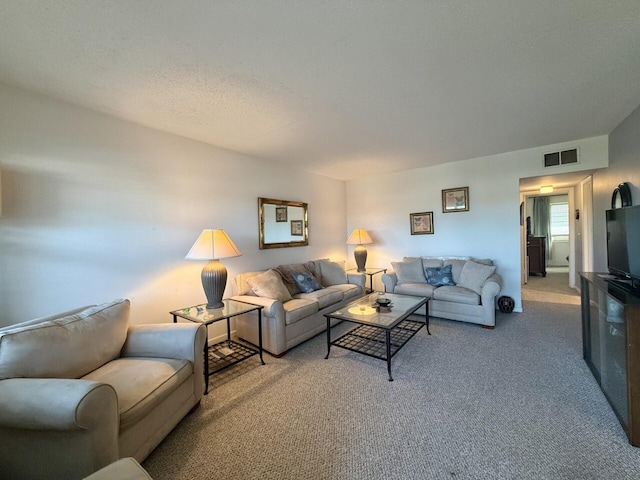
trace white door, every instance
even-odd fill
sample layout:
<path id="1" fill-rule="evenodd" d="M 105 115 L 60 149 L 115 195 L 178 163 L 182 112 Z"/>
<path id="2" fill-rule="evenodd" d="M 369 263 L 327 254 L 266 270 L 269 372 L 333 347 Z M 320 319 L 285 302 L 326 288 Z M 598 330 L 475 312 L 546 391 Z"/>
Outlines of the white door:
<path id="1" fill-rule="evenodd" d="M 581 181 L 581 189 L 582 197 L 580 214 L 582 241 L 582 258 L 581 271 L 593 271 L 593 233 L 592 229 L 593 221 L 593 184 L 592 175 Z"/>

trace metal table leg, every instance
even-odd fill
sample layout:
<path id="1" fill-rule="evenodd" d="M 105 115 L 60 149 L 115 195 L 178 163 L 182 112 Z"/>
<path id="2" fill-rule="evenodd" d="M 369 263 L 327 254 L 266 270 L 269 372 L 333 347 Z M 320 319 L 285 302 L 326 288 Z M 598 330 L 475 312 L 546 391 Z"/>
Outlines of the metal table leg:
<path id="1" fill-rule="evenodd" d="M 330 352 L 331 345 L 330 334 L 330 317 L 326 317 L 327 319 L 327 326 L 326 330 L 327 334 L 327 354 L 324 359 L 328 359 Z"/>
<path id="2" fill-rule="evenodd" d="M 259 347 L 259 355 L 262 365 L 265 365 L 263 358 L 262 335 L 262 322 L 261 309 L 258 309 L 258 325 Z"/>
<path id="3" fill-rule="evenodd" d="M 389 378 L 389 381 L 393 381 L 393 379 L 391 373 L 391 332 L 388 328 L 386 331 L 386 348 L 387 366 Z"/>
<path id="4" fill-rule="evenodd" d="M 208 326 L 209 325 L 205 324 L 205 330 L 206 334 L 204 346 L 204 368 L 205 390 L 205 395 L 209 394 L 208 393 L 209 385 L 209 368 L 208 347 L 208 343 L 209 339 L 208 334 Z"/>

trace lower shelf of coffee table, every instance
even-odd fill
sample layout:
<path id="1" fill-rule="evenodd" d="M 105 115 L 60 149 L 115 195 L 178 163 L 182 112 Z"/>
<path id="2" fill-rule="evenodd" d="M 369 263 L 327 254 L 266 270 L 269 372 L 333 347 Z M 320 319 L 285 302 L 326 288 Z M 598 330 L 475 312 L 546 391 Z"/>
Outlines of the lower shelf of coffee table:
<path id="1" fill-rule="evenodd" d="M 209 346 L 208 351 L 209 376 L 234 365 L 242 361 L 259 353 L 258 349 L 254 348 L 232 340 L 225 340 Z"/>
<path id="2" fill-rule="evenodd" d="M 386 330 L 378 327 L 365 325 L 360 325 L 330 343 L 333 345 L 382 360 L 387 360 L 386 339 Z M 390 339 L 391 343 L 390 354 L 392 358 L 426 323 L 410 320 L 404 320 L 394 328 L 391 331 Z"/>

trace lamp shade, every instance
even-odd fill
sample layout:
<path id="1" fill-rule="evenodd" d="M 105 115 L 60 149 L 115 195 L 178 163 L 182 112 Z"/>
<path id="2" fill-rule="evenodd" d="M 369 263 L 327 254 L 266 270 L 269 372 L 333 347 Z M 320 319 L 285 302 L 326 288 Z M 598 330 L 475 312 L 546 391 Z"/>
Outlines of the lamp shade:
<path id="1" fill-rule="evenodd" d="M 241 256 L 241 252 L 225 232 L 224 230 L 217 230 L 205 229 L 200 235 L 186 256 L 187 259 L 196 260 L 209 260 L 203 269 L 201 275 L 202 284 L 208 301 L 207 308 L 210 309 L 222 308 L 224 305 L 222 298 L 226 287 L 227 275 L 227 271 L 223 264 L 218 260 L 222 258 Z"/>
<path id="2" fill-rule="evenodd" d="M 239 250 L 224 230 L 205 229 L 201 233 L 192 247 L 186 256 L 187 259 L 194 260 L 208 260 L 217 259 L 240 256 L 241 252 Z"/>
<path id="3" fill-rule="evenodd" d="M 358 228 L 353 230 L 347 242 L 347 244 L 351 245 L 355 245 L 372 244 L 373 242 L 367 231 L 364 229 Z"/>

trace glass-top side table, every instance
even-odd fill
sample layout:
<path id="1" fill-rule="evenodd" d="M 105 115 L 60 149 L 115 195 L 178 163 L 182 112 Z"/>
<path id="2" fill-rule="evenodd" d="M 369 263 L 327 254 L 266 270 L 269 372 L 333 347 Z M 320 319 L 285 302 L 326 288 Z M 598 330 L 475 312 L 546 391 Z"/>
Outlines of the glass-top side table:
<path id="1" fill-rule="evenodd" d="M 382 273 L 386 273 L 387 269 L 385 268 L 371 267 L 373 268 L 367 268 L 363 271 L 358 271 L 358 268 L 348 269 L 347 272 L 353 272 L 362 273 L 369 276 L 370 284 L 369 288 L 365 293 L 373 293 L 373 276 Z"/>
<path id="2" fill-rule="evenodd" d="M 263 306 L 227 299 L 223 299 L 223 307 L 215 309 L 207 309 L 205 304 L 175 310 L 170 312 L 173 317 L 173 322 L 177 324 L 178 318 L 205 325 L 207 337 L 205 344 L 204 358 L 205 394 L 208 394 L 209 380 L 210 376 L 234 365 L 254 355 L 259 354 L 260 362 L 264 365 L 262 345 L 262 319 L 261 314 Z M 257 311 L 258 321 L 259 342 L 258 349 L 235 341 L 231 339 L 230 319 L 238 315 L 241 315 L 252 311 Z M 208 345 L 208 326 L 223 319 L 227 321 L 227 339 L 212 345 Z"/>

